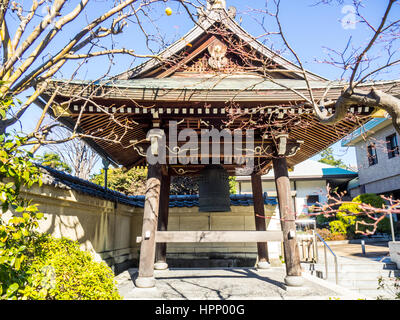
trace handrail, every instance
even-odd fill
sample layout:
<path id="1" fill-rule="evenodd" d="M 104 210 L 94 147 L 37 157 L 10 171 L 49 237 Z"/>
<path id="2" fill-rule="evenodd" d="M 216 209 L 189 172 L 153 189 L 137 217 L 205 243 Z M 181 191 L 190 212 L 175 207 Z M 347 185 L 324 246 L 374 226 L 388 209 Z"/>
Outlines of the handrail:
<path id="1" fill-rule="evenodd" d="M 315 235 L 317 235 L 324 245 L 324 252 L 325 268 L 326 274 L 324 279 L 326 280 L 328 276 L 328 268 L 326 248 L 328 248 L 334 258 L 335 268 L 335 281 L 337 285 L 338 283 L 338 260 L 336 255 L 329 246 L 324 240 L 318 232 L 314 231 Z"/>

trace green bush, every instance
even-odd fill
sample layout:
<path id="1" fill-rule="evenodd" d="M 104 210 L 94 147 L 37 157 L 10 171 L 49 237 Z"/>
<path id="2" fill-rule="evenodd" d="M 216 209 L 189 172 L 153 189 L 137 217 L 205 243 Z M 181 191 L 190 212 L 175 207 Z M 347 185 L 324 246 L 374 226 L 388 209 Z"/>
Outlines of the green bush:
<path id="1" fill-rule="evenodd" d="M 325 225 L 329 225 L 329 222 L 333 221 L 335 218 L 331 216 L 325 216 L 325 215 L 321 213 L 321 214 L 316 215 L 316 222 L 317 226 L 321 228 L 327 226 Z"/>
<path id="2" fill-rule="evenodd" d="M 111 269 L 103 263 L 96 263 L 88 252 L 79 251 L 79 244 L 65 239 L 57 240 L 48 235 L 41 235 L 36 231 L 39 220 L 43 219 L 43 213 L 39 212 L 38 205 L 20 195 L 21 190 L 30 188 L 36 183 L 41 186 L 41 176 L 40 172 L 33 162 L 33 154 L 22 147 L 27 143 L 27 138 L 6 134 L 0 134 L 0 299 L 119 299 Z M 4 117 L 12 102 L 0 100 L 0 117 Z"/>
<path id="3" fill-rule="evenodd" d="M 383 199 L 378 195 L 370 193 L 365 193 L 367 194 L 362 194 L 356 197 L 352 200 L 354 202 L 368 204 L 376 208 L 382 208 L 382 207 L 385 203 Z M 358 209 L 358 212 L 361 212 L 361 209 Z"/>
<path id="4" fill-rule="evenodd" d="M 390 219 L 387 217 L 383 218 L 378 224 L 377 231 L 381 233 L 387 233 L 387 234 L 391 233 L 391 228 Z"/>
<path id="5" fill-rule="evenodd" d="M 30 264 L 26 271 L 27 277 L 27 282 L 26 287 L 18 291 L 20 298 L 25 299 L 68 300 L 114 300 L 121 299 L 115 285 L 114 275 L 111 269 L 103 262 L 100 263 L 95 261 L 90 253 L 80 250 L 79 243 L 65 238 L 57 239 L 49 235 L 43 234 L 38 237 L 34 244 L 33 253 Z"/>
<path id="6" fill-rule="evenodd" d="M 359 224 L 356 230 L 357 221 L 369 223 L 373 223 L 375 221 L 368 217 L 359 206 L 361 203 L 370 205 L 376 208 L 381 208 L 384 204 L 384 200 L 379 196 L 375 194 L 361 194 L 353 199 L 351 203 L 345 203 L 340 206 L 335 220 L 329 223 L 330 228 L 332 233 L 340 233 L 350 238 L 356 237 L 356 231 L 359 231 L 364 232 L 371 229 L 371 226 Z M 377 232 L 390 232 L 390 222 L 388 218 L 384 218 L 378 225 Z"/>
<path id="7" fill-rule="evenodd" d="M 339 233 L 345 235 L 347 234 L 347 225 L 343 221 L 339 220 L 335 220 L 335 221 L 330 222 L 330 225 L 329 223 L 331 233 Z"/>

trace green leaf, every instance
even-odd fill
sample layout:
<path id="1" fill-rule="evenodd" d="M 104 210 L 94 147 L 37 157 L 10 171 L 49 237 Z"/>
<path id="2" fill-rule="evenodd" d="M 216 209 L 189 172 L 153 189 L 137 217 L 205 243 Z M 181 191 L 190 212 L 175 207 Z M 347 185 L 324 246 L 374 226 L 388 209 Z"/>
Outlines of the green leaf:
<path id="1" fill-rule="evenodd" d="M 4 186 L 8 189 L 13 187 L 14 185 L 14 183 L 12 182 L 10 182 L 8 183 Z"/>
<path id="2" fill-rule="evenodd" d="M 25 181 L 29 181 L 30 176 L 28 171 L 24 171 L 23 176 L 23 177 Z"/>
<path id="3" fill-rule="evenodd" d="M 19 206 L 15 208 L 15 212 L 19 212 L 17 213 L 22 212 L 26 209 L 22 206 Z"/>
<path id="4" fill-rule="evenodd" d="M 18 290 L 19 286 L 17 283 L 13 283 L 12 286 L 11 284 L 7 290 L 7 293 L 6 293 L 9 298 L 14 292 Z"/>
<path id="5" fill-rule="evenodd" d="M 17 240 L 19 240 L 21 237 L 21 233 L 22 232 L 18 231 L 12 234 L 14 239 Z"/>
<path id="6" fill-rule="evenodd" d="M 21 260 L 20 258 L 16 258 L 14 265 L 14 268 L 18 271 L 20 268 L 21 264 Z"/>
<path id="7" fill-rule="evenodd" d="M 5 119 L 6 117 L 6 111 L 4 109 L 0 109 L 0 115 L 2 119 Z"/>
<path id="8" fill-rule="evenodd" d="M 0 193 L 0 199 L 4 204 L 7 200 L 7 196 L 5 191 L 4 191 Z"/>
<path id="9" fill-rule="evenodd" d="M 29 212 L 35 212 L 39 209 L 35 206 L 37 205 L 32 205 L 28 206 L 25 210 Z"/>
<path id="10" fill-rule="evenodd" d="M 24 228 L 22 228 L 21 231 L 23 235 L 24 237 L 25 235 L 25 237 L 29 235 L 29 232 Z"/>

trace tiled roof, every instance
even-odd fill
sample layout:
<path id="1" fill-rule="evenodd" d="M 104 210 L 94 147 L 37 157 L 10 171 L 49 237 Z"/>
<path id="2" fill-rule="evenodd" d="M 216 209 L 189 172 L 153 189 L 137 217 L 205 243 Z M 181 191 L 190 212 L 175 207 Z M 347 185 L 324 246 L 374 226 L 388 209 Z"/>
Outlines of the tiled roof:
<path id="1" fill-rule="evenodd" d="M 170 195 L 169 207 L 193 207 L 199 205 L 199 195 Z M 253 205 L 253 201 L 252 194 L 231 194 L 230 197 L 232 206 L 248 206 Z M 128 198 L 134 199 L 136 206 L 143 207 L 144 203 L 145 196 L 141 195 L 136 196 L 132 196 Z M 267 197 L 266 192 L 264 195 L 264 204 L 271 205 L 276 205 L 277 203 L 276 198 Z"/>
<path id="2" fill-rule="evenodd" d="M 128 196 L 122 193 L 108 189 L 96 184 L 61 171 L 45 166 L 37 165 L 42 169 L 43 175 L 43 183 L 53 185 L 57 187 L 70 189 L 96 197 L 136 207 L 144 207 L 145 196 L 143 195 Z M 199 195 L 170 195 L 169 207 L 191 207 L 198 206 Z M 249 206 L 253 204 L 252 194 L 232 194 L 230 197 L 232 206 Z M 264 193 L 264 203 L 270 205 L 276 205 L 277 203 L 276 199 L 267 196 L 267 193 Z"/>

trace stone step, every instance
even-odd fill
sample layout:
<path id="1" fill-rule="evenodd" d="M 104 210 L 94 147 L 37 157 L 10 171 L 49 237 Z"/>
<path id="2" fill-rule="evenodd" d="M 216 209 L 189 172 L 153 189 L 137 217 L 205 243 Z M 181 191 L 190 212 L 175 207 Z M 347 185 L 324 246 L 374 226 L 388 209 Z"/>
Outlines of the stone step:
<path id="1" fill-rule="evenodd" d="M 369 289 L 373 290 L 377 290 L 379 286 L 379 284 L 378 279 L 368 279 L 360 280 L 362 279 L 352 280 L 340 280 L 340 278 L 338 284 L 344 287 L 349 288 L 356 288 L 359 290 Z M 386 284 L 392 283 L 392 281 L 388 278 L 383 278 Z"/>
<path id="2" fill-rule="evenodd" d="M 339 270 L 338 272 L 339 278 L 344 280 L 347 279 L 373 279 L 381 277 L 400 277 L 400 270 L 370 269 L 362 269 L 364 270 L 352 271 L 348 271 L 344 272 Z M 328 268 L 328 276 L 335 276 L 335 268 Z M 316 267 L 314 270 L 319 272 L 325 274 L 326 271 L 324 267 Z"/>
<path id="3" fill-rule="evenodd" d="M 351 291 L 364 296 L 366 295 L 374 299 L 380 298 L 387 299 L 394 299 L 394 298 L 393 294 L 384 290 L 364 289 L 350 289 Z"/>
<path id="4" fill-rule="evenodd" d="M 368 283 L 372 283 L 375 287 L 377 283 L 378 285 L 378 280 L 381 278 L 386 281 L 388 282 L 392 282 L 392 277 L 385 275 L 379 275 L 371 273 L 363 274 L 361 274 L 353 276 L 345 275 L 339 272 L 338 276 L 338 280 L 339 284 L 342 284 L 346 286 L 352 286 L 362 282 Z M 325 278 L 325 273 L 322 271 L 315 272 L 315 271 L 311 273 L 311 274 L 323 279 L 330 281 L 334 282 L 335 280 L 336 282 L 336 277 L 334 272 L 330 273 L 327 274 L 329 275 Z"/>
<path id="5" fill-rule="evenodd" d="M 373 263 L 369 264 L 365 263 L 366 264 L 354 263 L 345 263 L 338 261 L 338 272 L 353 272 L 372 271 L 370 272 L 383 270 L 394 271 L 398 270 L 396 264 L 392 263 Z M 314 264 L 314 268 L 320 270 L 325 270 L 325 265 L 322 263 Z M 333 261 L 328 263 L 328 272 L 335 270 L 335 265 Z M 307 266 L 306 264 L 303 264 L 303 268 Z"/>
<path id="6" fill-rule="evenodd" d="M 339 260 L 338 271 L 338 285 L 360 294 L 362 295 L 366 295 L 375 299 L 379 297 L 383 299 L 394 299 L 394 294 L 390 290 L 378 289 L 379 285 L 378 279 L 382 278 L 386 286 L 391 286 L 394 282 L 394 277 L 400 277 L 400 270 L 398 270 L 396 264 L 389 262 L 382 262 L 372 261 L 368 262 L 358 261 L 354 261 L 346 259 Z M 325 278 L 325 266 L 322 262 L 315 264 L 302 264 L 303 270 L 313 275 L 323 279 Z M 334 283 L 336 282 L 334 262 L 333 261 L 328 261 L 328 275 L 326 281 Z"/>

